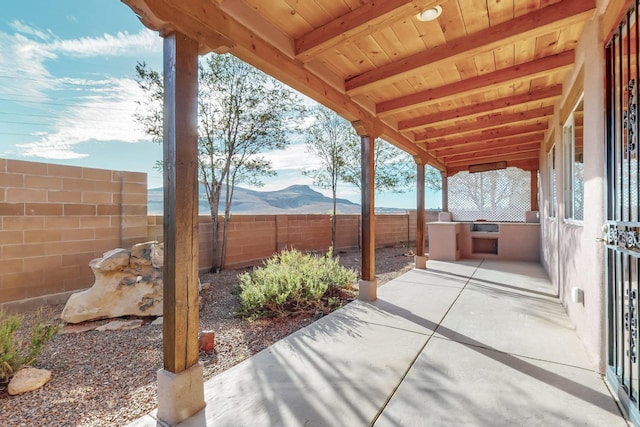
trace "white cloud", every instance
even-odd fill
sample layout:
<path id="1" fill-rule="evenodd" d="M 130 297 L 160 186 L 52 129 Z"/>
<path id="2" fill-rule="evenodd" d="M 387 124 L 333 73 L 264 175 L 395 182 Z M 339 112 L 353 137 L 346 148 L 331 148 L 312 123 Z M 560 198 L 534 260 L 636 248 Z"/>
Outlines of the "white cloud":
<path id="1" fill-rule="evenodd" d="M 154 32 L 144 29 L 134 34 L 119 32 L 114 35 L 107 34 L 97 37 L 83 37 L 75 39 L 60 39 L 52 31 L 35 28 L 17 20 L 8 24 L 16 33 L 10 34 L 0 32 L 0 97 L 31 102 L 42 102 L 40 108 L 50 102 L 54 103 L 46 132 L 31 132 L 34 140 L 15 146 L 22 156 L 50 159 L 73 159 L 88 156 L 77 151 L 77 144 L 88 141 L 113 141 L 136 142 L 147 139 L 133 119 L 137 106 L 135 100 L 144 96 L 133 79 L 105 77 L 91 79 L 72 77 L 56 77 L 49 71 L 47 62 L 62 61 L 64 57 L 79 58 L 101 58 L 107 56 L 144 56 L 154 52 L 161 53 L 162 41 Z"/>
<path id="2" fill-rule="evenodd" d="M 37 141 L 17 145 L 23 156 L 36 157 L 52 159 L 71 159 L 87 156 L 76 151 L 76 145 L 86 141 L 121 141 L 133 143 L 148 140 L 133 118 L 137 105 L 135 101 L 143 96 L 135 81 L 130 79 L 112 79 L 93 82 L 88 80 L 84 84 L 91 84 L 89 90 L 99 94 L 86 97 L 86 100 L 68 108 L 64 116 L 59 117 L 52 126 L 54 130 L 41 136 Z"/>
<path id="3" fill-rule="evenodd" d="M 84 37 L 76 39 L 60 40 L 56 40 L 46 45 L 46 48 L 61 55 L 66 55 L 74 57 L 91 57 L 118 56 L 131 54 L 137 52 L 160 52 L 162 48 L 162 42 L 160 37 L 156 33 L 146 29 L 141 29 L 138 33 L 132 34 L 126 32 L 119 32 L 114 35 L 108 34 L 104 34 L 100 37 Z"/>
<path id="4" fill-rule="evenodd" d="M 14 37 L 22 36 L 21 41 L 27 41 L 52 55 L 60 54 L 76 57 L 114 56 L 125 55 L 143 51 L 147 52 L 160 52 L 162 48 L 161 38 L 153 31 L 143 28 L 138 33 L 132 34 L 126 31 L 119 32 L 114 35 L 106 33 L 98 37 L 82 37 L 74 39 L 60 39 L 50 29 L 42 30 L 28 25 L 15 19 L 7 25 L 17 32 Z M 72 16 L 66 18 L 71 20 L 76 19 Z"/>
<path id="5" fill-rule="evenodd" d="M 64 80 L 53 77 L 45 64 L 49 61 L 59 61 L 62 56 L 81 58 L 119 56 L 158 53 L 162 50 L 162 40 L 156 33 L 143 28 L 137 33 L 119 32 L 115 35 L 105 34 L 99 37 L 83 37 L 75 39 L 61 39 L 50 30 L 43 30 L 35 28 L 16 20 L 8 24 L 16 32 L 12 34 L 0 32 L 0 96 L 48 98 L 47 91 L 58 88 Z"/>
<path id="6" fill-rule="evenodd" d="M 73 150 L 73 143 L 70 143 L 68 138 L 61 134 L 59 134 L 52 136 L 44 136 L 41 141 L 32 143 L 18 145 L 20 150 L 19 154 L 26 157 L 32 157 L 56 160 L 75 159 L 87 157 L 87 154 L 78 153 Z"/>
<path id="7" fill-rule="evenodd" d="M 17 20 L 15 20 L 7 24 L 17 32 L 27 36 L 32 36 L 39 39 L 44 41 L 48 41 L 53 38 L 53 34 L 51 30 L 43 31 L 33 27 L 27 25 Z"/>
<path id="8" fill-rule="evenodd" d="M 318 158 L 306 152 L 306 146 L 303 142 L 296 144 L 290 144 L 283 150 L 278 150 L 260 154 L 262 156 L 271 161 L 273 168 L 277 170 L 296 169 L 310 169 L 319 167 L 320 162 Z"/>
<path id="9" fill-rule="evenodd" d="M 51 74 L 44 66 L 44 61 L 57 58 L 54 53 L 41 48 L 41 44 L 21 34 L 10 35 L 5 33 L 0 33 L 0 96 L 45 97 L 46 91 L 54 88 L 56 84 Z"/>

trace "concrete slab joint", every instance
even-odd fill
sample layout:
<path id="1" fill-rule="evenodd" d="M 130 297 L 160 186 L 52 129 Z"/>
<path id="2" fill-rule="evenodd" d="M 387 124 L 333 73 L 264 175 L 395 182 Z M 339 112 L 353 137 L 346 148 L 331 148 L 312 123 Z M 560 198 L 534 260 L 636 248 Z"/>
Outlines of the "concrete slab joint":
<path id="1" fill-rule="evenodd" d="M 158 410 L 157 414 L 158 418 L 169 425 L 174 426 L 183 421 L 191 417 L 205 407 L 204 394 L 203 365 L 199 363 L 177 374 L 163 369 L 158 370 Z"/>
<path id="2" fill-rule="evenodd" d="M 420 256 L 416 255 L 414 260 L 416 269 L 426 269 L 427 257 L 425 256 Z"/>
<path id="3" fill-rule="evenodd" d="M 377 280 L 359 280 L 359 294 L 358 299 L 369 302 L 375 301 L 377 298 Z"/>

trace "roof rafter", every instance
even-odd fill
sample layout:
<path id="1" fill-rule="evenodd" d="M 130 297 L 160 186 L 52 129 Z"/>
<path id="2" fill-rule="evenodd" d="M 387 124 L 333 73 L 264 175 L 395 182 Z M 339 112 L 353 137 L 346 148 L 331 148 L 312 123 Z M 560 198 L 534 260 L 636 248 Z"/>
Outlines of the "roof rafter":
<path id="1" fill-rule="evenodd" d="M 555 71 L 572 67 L 576 53 L 572 50 L 560 53 L 483 75 L 464 80 L 451 84 L 419 92 L 382 102 L 376 105 L 378 116 L 385 117 L 397 112 L 409 110 L 418 106 L 437 102 L 452 96 L 459 96 L 463 93 L 479 93 L 494 88 L 516 83 L 525 79 L 529 80 L 544 76 Z"/>
<path id="2" fill-rule="evenodd" d="M 445 61 L 449 62 L 460 58 L 472 56 L 495 49 L 505 44 L 512 43 L 525 38 L 545 34 L 585 20 L 588 15 L 593 14 L 595 3 L 582 0 L 565 0 L 549 6 L 451 42 L 423 52 L 418 53 L 403 59 L 353 77 L 345 82 L 345 88 L 350 95 L 364 93 L 372 88 L 390 84 L 418 71 L 423 68 L 436 66 Z"/>
<path id="3" fill-rule="evenodd" d="M 370 1 L 346 14 L 315 29 L 295 40 L 295 54 L 297 59 L 305 62 L 309 61 L 319 54 L 340 44 L 358 37 L 363 37 L 376 31 L 380 24 L 397 21 L 404 18 L 408 15 L 414 15 L 426 8 L 432 7 L 442 2 L 442 0 L 385 0 L 383 1 Z"/>
<path id="4" fill-rule="evenodd" d="M 441 124 L 445 122 L 465 118 L 469 118 L 487 113 L 497 112 L 520 105 L 524 105 L 535 102 L 551 100 L 559 98 L 562 93 L 562 85 L 557 85 L 534 92 L 511 96 L 445 111 L 398 122 L 398 128 L 401 132 L 418 130 L 432 124 Z"/>
<path id="5" fill-rule="evenodd" d="M 478 11 L 511 20 L 490 26 L 495 20 L 480 20 L 472 25 L 461 14 L 447 8 L 439 21 L 423 25 L 416 22 L 416 13 L 443 0 L 335 0 L 304 2 L 297 0 L 274 0 L 271 4 L 258 0 L 121 0 L 132 7 L 146 25 L 165 35 L 177 31 L 200 43 L 200 52 L 228 52 L 333 110 L 349 122 L 359 121 L 384 139 L 412 155 L 418 163 L 425 162 L 443 170 L 465 159 L 529 148 L 544 141 L 540 134 L 549 128 L 548 118 L 562 93 L 562 83 L 567 81 L 567 71 L 574 65 L 576 44 L 581 30 L 595 12 L 595 0 L 555 0 L 532 5 L 529 14 L 511 19 L 512 7 L 503 3 L 478 5 Z M 436 40 L 423 40 L 424 31 L 436 30 L 443 29 Z M 455 0 L 456 8 L 464 8 L 462 0 Z M 398 57 L 405 57 L 396 63 L 386 64 Z M 362 82 L 367 77 L 375 77 L 371 83 Z"/>
<path id="6" fill-rule="evenodd" d="M 195 37 L 204 34 L 213 36 L 222 41 L 233 40 L 231 46 L 225 45 L 234 55 L 302 93 L 332 109 L 349 121 L 359 120 L 378 124 L 382 132 L 382 138 L 412 155 L 420 157 L 436 168 L 444 170 L 445 166 L 433 156 L 417 145 L 410 139 L 383 122 L 354 102 L 345 94 L 334 88 L 304 66 L 302 62 L 288 56 L 281 50 L 266 41 L 240 22 L 220 8 L 217 3 L 205 0 L 183 0 L 178 5 L 168 0 L 122 0 L 136 12 L 146 26 L 160 32 L 177 30 L 189 36 Z M 207 37 L 197 37 L 202 47 L 215 48 L 206 42 Z"/>
<path id="7" fill-rule="evenodd" d="M 496 140 L 496 139 L 519 136 L 528 134 L 544 132 L 548 129 L 548 123 L 537 123 L 523 126 L 509 126 L 494 129 L 470 136 L 465 136 L 448 139 L 442 139 L 427 143 L 427 146 L 429 151 L 469 144 L 478 142 Z"/>
<path id="8" fill-rule="evenodd" d="M 493 150 L 483 150 L 466 153 L 448 157 L 447 159 L 447 163 L 455 164 L 456 162 L 471 161 L 476 161 L 480 159 L 495 157 L 497 155 L 495 149 Z M 534 142 L 525 145 L 505 147 L 500 149 L 499 156 L 508 157 L 513 154 L 534 152 L 538 153 L 540 145 Z"/>
<path id="9" fill-rule="evenodd" d="M 510 153 L 503 155 L 502 153 L 473 158 L 467 158 L 454 162 L 448 162 L 447 165 L 453 168 L 461 166 L 467 166 L 476 164 L 489 163 L 500 161 L 509 161 L 533 159 L 538 159 L 539 155 L 538 149 L 532 151 L 515 153 Z"/>
<path id="10" fill-rule="evenodd" d="M 534 159 L 516 160 L 507 160 L 507 167 L 516 167 L 525 170 L 531 170 L 536 171 L 539 167 L 539 158 Z M 452 176 L 460 172 L 468 170 L 468 167 L 472 164 L 464 164 L 460 165 L 456 165 L 455 167 L 447 167 L 447 176 Z"/>
<path id="11" fill-rule="evenodd" d="M 544 137 L 544 133 L 537 133 L 513 138 L 513 137 L 498 140 L 484 141 L 480 143 L 470 143 L 465 145 L 437 150 L 434 151 L 437 158 L 444 159 L 453 156 L 468 153 L 491 150 L 498 150 L 505 148 L 519 146 L 524 146 L 530 144 L 540 144 Z"/>
<path id="12" fill-rule="evenodd" d="M 469 122 L 454 126 L 429 130 L 415 135 L 416 141 L 427 141 L 431 138 L 443 137 L 449 135 L 456 135 L 498 127 L 511 123 L 521 122 L 539 119 L 553 115 L 554 109 L 553 105 L 542 108 L 507 114 L 502 114 Z"/>
<path id="13" fill-rule="evenodd" d="M 127 0 L 123 0 L 136 14 L 143 24 L 148 28 L 159 32 L 162 37 L 174 31 L 178 31 L 187 34 L 189 30 L 195 26 L 202 26 L 200 30 L 191 36 L 195 40 L 200 44 L 200 50 L 209 51 L 214 51 L 222 47 L 226 50 L 233 45 L 233 41 L 228 38 L 216 29 L 208 26 L 203 26 L 201 21 L 196 17 L 188 16 L 182 16 L 179 6 L 167 1 Z"/>

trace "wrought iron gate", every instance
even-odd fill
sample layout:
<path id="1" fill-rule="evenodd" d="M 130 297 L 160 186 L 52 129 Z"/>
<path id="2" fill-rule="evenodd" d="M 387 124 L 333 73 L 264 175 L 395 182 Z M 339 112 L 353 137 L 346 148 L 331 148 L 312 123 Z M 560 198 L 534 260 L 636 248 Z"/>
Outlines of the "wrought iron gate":
<path id="1" fill-rule="evenodd" d="M 607 140 L 606 144 L 607 184 L 607 214 L 606 235 L 607 277 L 607 334 L 608 356 L 607 379 L 617 391 L 623 405 L 635 425 L 640 425 L 639 386 L 640 373 L 638 361 L 638 306 L 640 271 L 640 219 L 639 186 L 640 166 L 638 162 L 638 136 L 637 103 L 639 76 L 637 52 L 639 39 L 638 26 L 638 0 L 634 0 L 632 6 L 606 46 L 606 84 Z"/>

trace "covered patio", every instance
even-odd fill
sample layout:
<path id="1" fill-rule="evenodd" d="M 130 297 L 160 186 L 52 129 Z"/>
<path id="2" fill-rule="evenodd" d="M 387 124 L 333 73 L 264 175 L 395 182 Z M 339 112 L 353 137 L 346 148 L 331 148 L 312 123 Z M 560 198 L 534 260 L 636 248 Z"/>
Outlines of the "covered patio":
<path id="1" fill-rule="evenodd" d="M 196 424 L 208 420 L 231 424 L 300 424 L 302 419 L 318 425 L 496 424 L 585 425 L 625 425 L 602 378 L 604 374 L 632 420 L 640 426 L 637 299 L 640 294 L 640 222 L 637 99 L 639 22 L 637 0 L 389 0 L 385 2 L 353 0 L 124 0 L 146 25 L 164 37 L 164 239 L 164 368 L 158 372 L 158 418 L 172 426 L 196 414 Z M 207 384 L 206 399 L 198 360 L 197 261 L 197 56 L 209 52 L 230 53 L 333 110 L 350 122 L 361 139 L 362 183 L 360 300 Z M 444 195 L 451 180 L 464 174 L 512 168 L 527 176 L 510 185 L 525 189 L 527 208 L 539 218 L 539 227 L 519 227 L 510 241 L 505 230 L 471 229 L 467 245 L 480 259 L 455 263 L 430 260 L 425 255 L 425 167 L 428 163 L 442 173 Z M 412 155 L 416 164 L 416 269 L 393 283 L 377 288 L 375 262 L 374 139 L 381 138 Z M 518 247 L 525 229 L 540 244 L 533 253 L 542 265 L 502 261 L 499 251 Z M 430 236 L 430 250 L 450 246 L 449 253 L 466 252 L 455 236 L 447 239 Z"/>
<path id="2" fill-rule="evenodd" d="M 627 426 L 626 422 L 601 376 L 593 370 L 585 351 L 546 274 L 537 263 L 476 260 L 457 262 L 429 261 L 427 270 L 415 269 L 378 288 L 378 300 L 372 303 L 356 301 L 290 336 L 242 363 L 205 383 L 205 408 L 179 426 L 301 426 L 446 426 L 450 425 L 471 426 Z M 157 426 L 156 412 L 133 423 L 129 427 Z"/>

